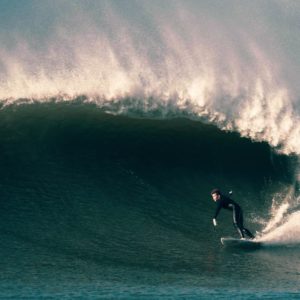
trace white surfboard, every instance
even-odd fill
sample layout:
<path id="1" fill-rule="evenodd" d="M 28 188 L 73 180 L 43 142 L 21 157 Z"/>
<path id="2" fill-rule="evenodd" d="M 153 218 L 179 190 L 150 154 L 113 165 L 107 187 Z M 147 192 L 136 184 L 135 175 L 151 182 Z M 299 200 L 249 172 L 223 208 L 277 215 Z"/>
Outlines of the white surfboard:
<path id="1" fill-rule="evenodd" d="M 232 247 L 248 249 L 257 249 L 261 247 L 262 245 L 262 243 L 258 241 L 250 239 L 239 239 L 231 237 L 222 237 L 221 239 L 221 243 L 225 246 Z"/>

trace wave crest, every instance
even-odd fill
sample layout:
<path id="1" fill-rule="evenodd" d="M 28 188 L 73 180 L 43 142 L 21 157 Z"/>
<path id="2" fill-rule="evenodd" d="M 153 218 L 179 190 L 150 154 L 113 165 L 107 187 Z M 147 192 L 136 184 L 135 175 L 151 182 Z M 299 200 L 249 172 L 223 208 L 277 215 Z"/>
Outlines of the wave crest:
<path id="1" fill-rule="evenodd" d="M 92 102 L 114 113 L 126 113 L 134 111 L 138 114 L 150 116 L 155 112 L 161 115 L 183 114 L 213 123 L 226 130 L 234 130 L 252 139 L 266 141 L 284 153 L 300 153 L 300 143 L 298 138 L 300 131 L 298 96 L 300 92 L 298 82 L 298 66 L 292 55 L 286 56 L 286 35 L 272 18 L 263 18 L 261 13 L 269 8 L 258 2 L 256 6 L 251 5 L 232 16 L 230 5 L 211 6 L 199 3 L 174 4 L 158 8 L 155 3 L 132 4 L 132 8 L 140 18 L 133 18 L 126 7 L 122 8 L 122 4 L 103 3 L 96 7 L 80 4 L 75 11 L 68 12 L 70 18 L 58 19 L 49 33 L 49 39 L 34 38 L 30 39 L 19 29 L 13 38 L 4 36 L 0 54 L 0 72 L 1 78 L 0 97 L 4 104 L 20 102 L 20 98 L 28 100 L 21 102 L 44 101 L 67 101 L 84 95 L 85 101 Z M 274 6 L 277 14 L 285 17 L 289 14 L 294 23 L 297 17 L 289 11 L 286 6 L 276 2 Z M 294 40 L 288 43 L 297 54 Z M 294 34 L 294 27 L 290 26 L 291 36 L 300 39 Z M 60 9 L 59 5 L 54 7 L 50 14 Z M 219 9 L 222 14 L 222 18 L 215 16 Z M 260 23 L 252 22 L 259 17 Z M 79 23 L 71 21 L 81 19 Z M 68 9 L 62 5 L 61 9 Z"/>

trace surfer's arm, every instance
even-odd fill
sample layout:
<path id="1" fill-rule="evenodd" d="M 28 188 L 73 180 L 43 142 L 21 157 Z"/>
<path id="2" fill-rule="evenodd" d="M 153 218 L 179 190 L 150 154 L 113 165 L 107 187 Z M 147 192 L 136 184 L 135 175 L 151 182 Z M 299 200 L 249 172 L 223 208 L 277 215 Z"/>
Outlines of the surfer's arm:
<path id="1" fill-rule="evenodd" d="M 217 201 L 217 206 L 214 217 L 212 218 L 215 219 L 216 219 L 222 207 L 222 205 L 221 201 Z"/>
<path id="2" fill-rule="evenodd" d="M 217 222 L 215 218 L 213 218 L 213 225 L 216 226 L 217 226 Z"/>

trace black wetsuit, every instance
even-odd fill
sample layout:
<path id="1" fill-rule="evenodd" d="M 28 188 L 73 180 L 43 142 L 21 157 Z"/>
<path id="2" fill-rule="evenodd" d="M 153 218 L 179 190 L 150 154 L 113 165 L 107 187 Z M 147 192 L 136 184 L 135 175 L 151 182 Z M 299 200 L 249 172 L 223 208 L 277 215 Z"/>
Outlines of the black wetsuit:
<path id="1" fill-rule="evenodd" d="M 221 195 L 220 199 L 216 201 L 217 205 L 216 211 L 214 217 L 216 219 L 221 209 L 222 208 L 227 209 L 233 212 L 233 223 L 239 234 L 240 234 L 241 238 L 244 238 L 246 233 L 246 235 L 251 238 L 254 238 L 253 234 L 247 229 L 243 227 L 243 213 L 241 208 L 236 202 L 229 198 L 223 195 Z"/>

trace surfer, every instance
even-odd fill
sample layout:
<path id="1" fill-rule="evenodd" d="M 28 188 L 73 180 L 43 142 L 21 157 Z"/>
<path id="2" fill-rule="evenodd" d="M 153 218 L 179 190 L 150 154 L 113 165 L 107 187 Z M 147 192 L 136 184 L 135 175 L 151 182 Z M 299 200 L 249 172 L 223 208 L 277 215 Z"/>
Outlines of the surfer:
<path id="1" fill-rule="evenodd" d="M 221 209 L 222 208 L 230 210 L 233 212 L 233 223 L 239 234 L 241 238 L 245 238 L 245 233 L 249 238 L 253 239 L 255 237 L 254 236 L 248 229 L 244 228 L 243 223 L 243 213 L 241 208 L 236 202 L 222 194 L 219 189 L 213 189 L 211 193 L 212 198 L 217 204 L 217 206 L 213 221 L 214 226 L 217 226 L 217 222 L 216 219 Z"/>

